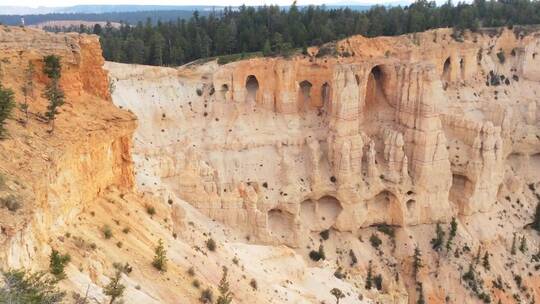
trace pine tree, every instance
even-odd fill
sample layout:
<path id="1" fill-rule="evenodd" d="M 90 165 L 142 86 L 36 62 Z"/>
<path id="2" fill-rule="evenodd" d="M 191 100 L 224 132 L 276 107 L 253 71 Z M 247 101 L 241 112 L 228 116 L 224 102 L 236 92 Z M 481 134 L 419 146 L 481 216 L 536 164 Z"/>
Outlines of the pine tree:
<path id="1" fill-rule="evenodd" d="M 419 271 L 423 266 L 421 258 L 421 252 L 419 248 L 417 247 L 415 247 L 413 259 L 413 271 L 415 280 L 417 280 L 417 276 L 419 272 Z"/>
<path id="2" fill-rule="evenodd" d="M 155 249 L 155 255 L 152 264 L 155 268 L 164 273 L 167 269 L 167 260 L 166 253 L 162 239 L 159 239 L 158 244 L 158 245 Z"/>
<path id="3" fill-rule="evenodd" d="M 527 252 L 528 250 L 528 248 L 526 238 L 527 237 L 523 236 L 521 238 L 519 250 L 523 253 Z"/>
<path id="4" fill-rule="evenodd" d="M 151 35 L 150 43 L 149 64 L 154 65 L 160 66 L 163 65 L 163 48 L 165 41 L 162 35 L 158 32 L 154 32 L 152 36 Z"/>
<path id="5" fill-rule="evenodd" d="M 375 275 L 374 279 L 374 283 L 377 290 L 382 290 L 382 288 L 383 278 L 381 274 L 376 274 L 378 275 Z"/>
<path id="6" fill-rule="evenodd" d="M 55 278 L 44 272 L 31 273 L 21 269 L 21 270 L 0 271 L 0 303 L 41 304 L 45 303 L 50 304 L 62 303 L 65 296 L 65 292 L 61 292 L 57 288 L 58 279 Z"/>
<path id="7" fill-rule="evenodd" d="M 30 60 L 24 74 L 24 81 L 21 90 L 24 97 L 24 101 L 19 106 L 21 110 L 25 115 L 25 120 L 24 124 L 26 125 L 28 121 L 29 117 L 28 113 L 29 109 L 28 98 L 32 99 L 34 96 L 34 86 L 33 81 L 35 70 L 34 64 Z"/>
<path id="8" fill-rule="evenodd" d="M 332 288 L 330 292 L 336 299 L 336 304 L 339 304 L 340 300 L 341 299 L 345 297 L 345 296 L 341 290 L 337 288 Z"/>
<path id="9" fill-rule="evenodd" d="M 122 284 L 120 282 L 122 272 L 118 270 L 117 270 L 114 276 L 115 277 L 110 278 L 110 280 L 109 284 L 104 287 L 104 294 L 108 296 L 110 296 L 110 300 L 109 304 L 114 304 L 116 300 L 120 300 L 122 297 L 124 293 L 126 287 Z"/>
<path id="10" fill-rule="evenodd" d="M 474 260 L 475 265 L 476 264 L 479 264 L 480 263 L 481 255 L 481 248 L 479 245 L 478 250 L 476 256 Z"/>
<path id="11" fill-rule="evenodd" d="M 225 267 L 223 267 L 223 272 L 222 277 L 218 286 L 218 290 L 220 294 L 218 298 L 216 303 L 219 304 L 230 304 L 232 301 L 232 294 L 229 289 L 230 289 L 229 283 L 228 283 L 227 279 L 228 269 Z"/>
<path id="12" fill-rule="evenodd" d="M 486 251 L 483 257 L 483 264 L 482 262 L 484 269 L 485 269 L 489 271 L 490 270 L 489 253 Z"/>
<path id="13" fill-rule="evenodd" d="M 538 232 L 539 234 L 540 232 L 540 202 L 537 203 L 534 219 L 532 224 L 532 228 Z"/>
<path id="14" fill-rule="evenodd" d="M 48 77 L 50 81 L 47 85 L 44 95 L 49 101 L 49 105 L 47 107 L 47 111 L 45 115 L 51 124 L 51 128 L 50 132 L 54 132 L 54 123 L 56 116 L 58 113 L 58 108 L 64 104 L 65 100 L 65 96 L 63 91 L 60 87 L 59 82 L 61 75 L 61 67 L 60 58 L 55 55 L 44 56 L 44 67 L 43 71 Z"/>
<path id="15" fill-rule="evenodd" d="M 63 254 L 65 255 L 60 254 L 57 250 L 53 249 L 50 256 L 50 261 L 49 268 L 51 273 L 58 279 L 63 279 L 67 276 L 66 275 L 64 271 L 65 266 L 70 262 L 71 258 L 68 254 Z"/>
<path id="16" fill-rule="evenodd" d="M 0 139 L 6 137 L 6 131 L 5 127 L 6 121 L 11 115 L 12 110 L 15 106 L 14 98 L 14 94 L 12 90 L 3 87 L 0 82 Z"/>
<path id="17" fill-rule="evenodd" d="M 513 239 L 511 249 L 511 254 L 514 255 L 516 254 L 516 235 L 514 232 L 513 237 Z"/>
<path id="18" fill-rule="evenodd" d="M 423 291 L 423 284 L 420 282 L 418 282 L 416 288 L 418 294 L 418 298 L 416 303 L 419 304 L 425 304 L 425 301 Z"/>
<path id="19" fill-rule="evenodd" d="M 267 39 L 265 42 L 262 50 L 263 56 L 267 57 L 272 55 L 272 51 L 269 40 Z"/>
<path id="20" fill-rule="evenodd" d="M 446 245 L 446 250 L 449 251 L 451 250 L 452 243 L 454 238 L 455 238 L 457 231 L 457 222 L 455 218 L 456 217 L 452 217 L 452 220 L 450 224 L 450 229 L 449 234 Z"/>
<path id="21" fill-rule="evenodd" d="M 444 243 L 444 236 L 445 234 L 441 227 L 439 223 L 437 223 L 436 228 L 436 236 L 435 238 L 431 240 L 432 247 L 435 251 L 439 251 L 441 250 Z"/>
<path id="22" fill-rule="evenodd" d="M 368 290 L 372 288 L 373 284 L 372 269 L 372 261 L 370 260 L 368 264 L 367 277 L 366 276 L 365 289 L 367 289 Z"/>

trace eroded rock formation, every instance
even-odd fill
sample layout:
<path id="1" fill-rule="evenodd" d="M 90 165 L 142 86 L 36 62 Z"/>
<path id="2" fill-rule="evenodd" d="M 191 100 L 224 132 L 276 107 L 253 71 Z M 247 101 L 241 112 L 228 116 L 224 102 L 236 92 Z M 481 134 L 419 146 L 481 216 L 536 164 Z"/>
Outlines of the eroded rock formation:
<path id="1" fill-rule="evenodd" d="M 51 34 L 22 28 L 0 27 L 3 84 L 14 89 L 19 99 L 24 67 L 30 59 L 36 66 L 36 92 L 43 91 L 46 79 L 41 71 L 43 55 L 60 54 L 63 64 L 62 84 L 68 101 L 59 114 L 55 133 L 49 135 L 42 115 L 48 103 L 37 92 L 30 102 L 31 119 L 25 127 L 18 111 L 8 125 L 10 138 L 0 142 L 1 198 L 16 194 L 24 207 L 14 212 L 0 207 L 0 266 L 46 269 L 51 247 L 71 254 L 73 260 L 61 287 L 82 294 L 88 289 L 93 300 L 104 302 L 103 286 L 108 282 L 113 262 L 130 263 L 134 272 L 121 278 L 127 286 L 125 303 L 196 303 L 200 292 L 193 282 L 212 287 L 218 284 L 222 265 L 229 267 L 236 303 L 307 303 L 332 302 L 330 288 L 339 287 L 347 294 L 341 303 L 416 303 L 421 282 L 427 303 L 479 303 L 489 296 L 491 302 L 512 303 L 540 298 L 538 235 L 528 227 L 540 193 L 540 150 L 537 113 L 540 36 L 532 28 L 486 29 L 455 38 L 448 28 L 410 35 L 370 39 L 356 36 L 335 43 L 336 55 L 316 56 L 317 48 L 310 48 L 311 55 L 288 58 L 257 58 L 220 66 L 213 62 L 170 68 L 106 63 L 104 68 L 97 37 L 71 34 Z M 160 273 L 150 266 L 157 239 L 164 239 L 170 261 L 168 272 Z M 365 288 L 368 268 L 381 277 L 381 290 Z M 445 248 L 434 250 L 435 224 L 445 227 Z M 412 258 L 415 248 L 421 249 L 423 267 L 414 274 Z M 458 220 L 456 235 L 450 245 L 446 244 L 451 218 Z M 515 240 L 527 239 L 527 249 L 513 254 L 510 248 Z M 480 253 L 489 256 L 491 269 L 482 268 L 477 257 Z M 465 274 L 472 266 L 477 289 L 473 290 Z M 218 242 L 216 252 L 204 250 L 210 237 Z M 310 251 L 325 252 L 325 259 L 312 261 Z M 101 230 L 107 225 L 113 232 L 112 239 L 105 239 Z M 250 287 L 250 279 L 256 279 L 258 288 Z M 155 215 L 148 214 L 149 206 L 157 210 Z"/>

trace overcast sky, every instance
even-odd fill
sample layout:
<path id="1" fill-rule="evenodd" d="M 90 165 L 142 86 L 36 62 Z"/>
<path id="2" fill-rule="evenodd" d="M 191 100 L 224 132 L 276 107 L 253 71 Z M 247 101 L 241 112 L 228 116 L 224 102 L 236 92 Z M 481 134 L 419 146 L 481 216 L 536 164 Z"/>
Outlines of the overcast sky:
<path id="1" fill-rule="evenodd" d="M 215 0 L 207 0 L 203 1 L 191 0 L 15 0 L 0 0 L 0 5 L 13 6 L 27 6 L 31 7 L 46 6 L 70 6 L 82 4 L 100 4 L 104 5 L 123 4 L 136 4 L 167 5 L 239 5 L 243 4 L 250 5 L 276 4 L 283 5 L 290 5 L 293 0 L 229 0 L 225 1 Z M 397 2 L 394 0 L 359 0 L 355 1 L 325 0 L 297 0 L 298 5 L 317 4 L 340 4 L 344 3 L 357 4 L 367 4 L 382 3 Z"/>

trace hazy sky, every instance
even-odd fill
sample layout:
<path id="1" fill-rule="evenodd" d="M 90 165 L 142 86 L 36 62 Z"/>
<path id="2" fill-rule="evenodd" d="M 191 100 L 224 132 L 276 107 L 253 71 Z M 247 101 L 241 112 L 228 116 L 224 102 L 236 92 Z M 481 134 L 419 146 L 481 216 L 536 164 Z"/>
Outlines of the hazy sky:
<path id="1" fill-rule="evenodd" d="M 81 4 L 140 4 L 163 5 L 238 5 L 242 4 L 251 5 L 276 4 L 283 5 L 290 5 L 293 0 L 227 0 L 229 1 L 211 0 L 200 1 L 194 0 L 15 0 L 0 0 L 0 5 L 15 6 L 27 6 L 31 7 L 44 6 L 71 6 Z M 351 1 L 333 0 L 299 0 L 296 2 L 300 5 L 313 4 L 328 4 L 343 3 L 366 4 L 396 2 L 393 0 L 355 0 Z"/>

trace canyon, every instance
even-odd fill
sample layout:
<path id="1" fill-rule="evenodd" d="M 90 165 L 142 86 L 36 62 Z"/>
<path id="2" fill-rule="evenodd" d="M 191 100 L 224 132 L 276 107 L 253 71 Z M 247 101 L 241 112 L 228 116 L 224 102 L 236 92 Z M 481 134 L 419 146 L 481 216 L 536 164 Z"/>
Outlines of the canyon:
<path id="1" fill-rule="evenodd" d="M 0 198 L 17 197 L 22 207 L 16 211 L 0 208 L 0 265 L 4 268 L 47 269 L 49 254 L 53 248 L 72 256 L 60 287 L 105 303 L 103 289 L 113 272 L 112 263 L 129 263 L 133 272 L 123 275 L 126 303 L 198 303 L 202 286 L 216 290 L 223 266 L 227 266 L 235 303 L 335 303 L 331 288 L 339 288 L 346 295 L 339 303 L 416 303 L 421 296 L 429 303 L 531 303 L 540 298 L 540 235 L 530 227 L 540 195 L 540 149 L 537 106 L 540 93 L 540 32 L 536 27 L 492 28 L 457 35 L 449 28 L 400 36 L 369 38 L 354 36 L 286 58 L 254 58 L 220 65 L 214 60 L 194 62 L 180 67 L 158 67 L 104 62 L 97 36 L 78 34 L 54 34 L 35 29 L 0 26 L 2 84 L 22 99 L 23 67 L 30 61 L 36 65 L 36 92 L 43 92 L 47 77 L 41 72 L 45 55 L 58 54 L 63 63 L 61 85 L 68 97 L 58 116 L 55 133 L 49 133 L 43 117 L 48 101 L 36 93 L 30 104 L 31 119 L 25 126 L 18 110 L 8 124 L 9 138 L 0 141 Z M 151 266 L 153 251 L 160 238 L 165 243 L 170 267 L 162 274 Z M 434 246 L 437 226 L 444 231 L 444 248 Z M 380 277 L 380 287 L 366 288 L 369 275 Z M 449 242 L 451 222 L 457 223 L 455 237 Z M 112 230 L 112 238 L 104 238 L 102 231 L 105 225 Z M 415 250 L 420 251 L 422 267 L 415 266 Z M 218 244 L 214 252 L 206 247 L 210 238 Z M 489 268 L 479 260 L 487 255 Z"/>

